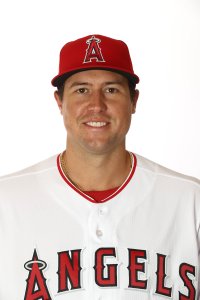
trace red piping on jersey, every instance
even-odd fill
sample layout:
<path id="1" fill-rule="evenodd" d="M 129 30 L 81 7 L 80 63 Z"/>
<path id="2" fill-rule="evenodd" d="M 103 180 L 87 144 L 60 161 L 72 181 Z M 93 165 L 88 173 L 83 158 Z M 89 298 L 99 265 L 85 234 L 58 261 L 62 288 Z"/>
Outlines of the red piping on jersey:
<path id="1" fill-rule="evenodd" d="M 74 190 L 86 199 L 93 203 L 102 203 L 107 201 L 111 199 L 121 192 L 130 181 L 133 176 L 134 175 L 137 164 L 137 159 L 134 153 L 131 152 L 131 155 L 132 153 L 134 159 L 133 162 L 133 166 L 131 171 L 126 179 L 122 185 L 111 195 L 104 199 L 99 202 L 96 202 L 95 200 L 88 196 L 83 192 L 74 186 L 69 180 L 64 173 L 61 167 L 60 158 L 61 154 L 60 153 L 57 157 L 57 165 L 59 172 L 61 176 L 68 185 Z"/>

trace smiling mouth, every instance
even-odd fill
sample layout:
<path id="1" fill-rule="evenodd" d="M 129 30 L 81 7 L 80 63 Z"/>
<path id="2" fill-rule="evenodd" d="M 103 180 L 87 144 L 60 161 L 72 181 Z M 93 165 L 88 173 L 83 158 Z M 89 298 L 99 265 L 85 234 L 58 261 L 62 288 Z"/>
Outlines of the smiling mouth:
<path id="1" fill-rule="evenodd" d="M 103 127 L 109 124 L 106 122 L 89 122 L 85 123 L 85 124 L 91 127 L 98 128 Z"/>

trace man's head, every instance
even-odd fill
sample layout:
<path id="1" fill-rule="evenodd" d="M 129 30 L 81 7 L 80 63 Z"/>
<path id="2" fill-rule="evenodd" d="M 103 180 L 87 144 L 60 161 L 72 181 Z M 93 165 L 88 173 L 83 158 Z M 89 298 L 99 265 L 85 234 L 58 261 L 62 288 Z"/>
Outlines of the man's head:
<path id="1" fill-rule="evenodd" d="M 139 81 L 138 76 L 134 73 L 128 49 L 125 43 L 117 40 L 98 35 L 92 35 L 66 44 L 62 49 L 60 55 L 60 61 L 59 74 L 53 78 L 52 83 L 58 89 L 55 93 L 55 97 L 63 117 L 68 136 L 67 144 L 77 148 L 83 148 L 87 151 L 97 153 L 103 153 L 120 146 L 124 147 L 126 134 L 130 126 L 131 116 L 135 111 L 136 104 L 138 96 L 138 91 L 134 88 Z"/>

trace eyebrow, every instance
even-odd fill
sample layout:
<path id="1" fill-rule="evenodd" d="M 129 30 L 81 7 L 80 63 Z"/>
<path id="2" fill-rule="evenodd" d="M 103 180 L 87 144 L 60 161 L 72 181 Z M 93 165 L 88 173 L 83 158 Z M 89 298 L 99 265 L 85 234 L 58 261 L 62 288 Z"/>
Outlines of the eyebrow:
<path id="1" fill-rule="evenodd" d="M 91 86 L 92 84 L 88 82 L 80 82 L 76 81 L 78 82 L 73 82 L 70 86 L 70 88 L 77 86 L 84 86 L 88 85 Z M 108 81 L 104 82 L 104 85 L 109 85 L 118 84 L 122 85 L 123 83 L 123 81 L 121 80 L 117 80 L 113 81 Z"/>
<path id="2" fill-rule="evenodd" d="M 75 86 L 79 86 L 82 85 L 80 86 L 84 85 L 82 86 L 87 85 L 91 85 L 87 82 L 73 82 L 70 86 L 70 88 Z"/>

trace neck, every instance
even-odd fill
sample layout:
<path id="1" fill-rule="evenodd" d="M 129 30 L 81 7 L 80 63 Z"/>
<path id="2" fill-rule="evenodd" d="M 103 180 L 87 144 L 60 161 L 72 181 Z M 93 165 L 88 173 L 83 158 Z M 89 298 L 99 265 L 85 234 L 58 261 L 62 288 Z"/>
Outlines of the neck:
<path id="1" fill-rule="evenodd" d="M 63 170 L 65 174 L 72 183 L 78 188 L 83 191 L 98 191 L 111 189 L 120 186 L 125 180 L 130 172 L 131 166 L 131 161 L 129 153 L 123 148 L 108 153 L 102 154 L 86 153 L 77 152 L 67 147 L 66 151 L 62 155 L 63 159 L 62 160 Z"/>

